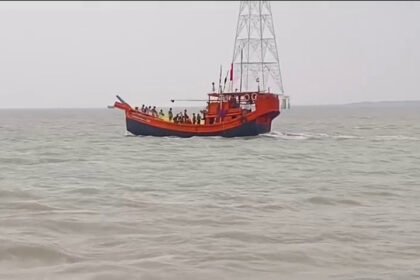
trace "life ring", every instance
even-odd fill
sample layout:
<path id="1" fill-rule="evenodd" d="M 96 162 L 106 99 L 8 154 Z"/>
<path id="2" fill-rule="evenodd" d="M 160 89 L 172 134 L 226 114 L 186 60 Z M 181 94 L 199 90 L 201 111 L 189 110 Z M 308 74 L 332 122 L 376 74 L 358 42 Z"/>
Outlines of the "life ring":
<path id="1" fill-rule="evenodd" d="M 253 93 L 251 97 L 252 99 L 252 101 L 256 101 L 257 97 L 257 94 L 255 93 Z"/>
<path id="2" fill-rule="evenodd" d="M 244 97 L 245 101 L 249 101 L 250 99 L 250 98 L 249 94 L 245 94 Z"/>

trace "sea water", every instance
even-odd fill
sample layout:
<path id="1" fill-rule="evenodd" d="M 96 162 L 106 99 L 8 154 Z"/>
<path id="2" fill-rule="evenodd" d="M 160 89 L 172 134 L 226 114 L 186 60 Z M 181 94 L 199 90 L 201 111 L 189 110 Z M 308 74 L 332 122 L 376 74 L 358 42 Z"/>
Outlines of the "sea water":
<path id="1" fill-rule="evenodd" d="M 124 114 L 119 110 L 97 109 L 0 110 L 0 279 L 420 279 L 420 106 L 354 106 L 319 106 L 295 107 L 282 113 L 274 122 L 271 133 L 255 137 L 239 138 L 175 138 L 135 137 L 126 134 Z"/>

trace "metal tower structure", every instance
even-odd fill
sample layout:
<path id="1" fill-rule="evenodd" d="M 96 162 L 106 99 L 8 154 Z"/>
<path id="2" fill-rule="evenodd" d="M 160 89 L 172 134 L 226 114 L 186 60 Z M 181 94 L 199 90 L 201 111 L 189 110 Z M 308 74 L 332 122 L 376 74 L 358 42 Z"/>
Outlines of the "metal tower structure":
<path id="1" fill-rule="evenodd" d="M 282 81 L 276 40 L 270 2 L 268 1 L 240 1 L 240 6 L 237 24 L 233 55 L 232 64 L 234 73 L 233 82 L 233 88 L 243 91 L 253 91 L 259 90 L 283 95 L 284 91 Z"/>

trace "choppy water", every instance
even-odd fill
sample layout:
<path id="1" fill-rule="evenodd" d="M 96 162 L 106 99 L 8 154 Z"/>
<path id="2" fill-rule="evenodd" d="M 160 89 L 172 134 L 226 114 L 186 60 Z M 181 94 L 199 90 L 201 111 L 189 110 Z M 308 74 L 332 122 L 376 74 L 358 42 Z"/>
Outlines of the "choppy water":
<path id="1" fill-rule="evenodd" d="M 0 279 L 420 279 L 420 107 L 365 108 L 367 107 L 297 107 L 285 112 L 275 121 L 272 134 L 242 139 L 204 138 L 181 139 L 125 136 L 124 121 L 121 111 L 111 110 L 0 110 Z"/>

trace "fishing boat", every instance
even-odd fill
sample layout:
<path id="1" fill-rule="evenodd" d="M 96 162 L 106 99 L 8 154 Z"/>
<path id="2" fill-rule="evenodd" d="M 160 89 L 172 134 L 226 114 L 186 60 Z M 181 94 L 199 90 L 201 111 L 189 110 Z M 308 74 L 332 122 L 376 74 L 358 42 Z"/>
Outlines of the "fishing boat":
<path id="1" fill-rule="evenodd" d="M 211 136 L 233 137 L 254 136 L 270 132 L 273 120 L 280 114 L 281 110 L 289 107 L 288 97 L 284 95 L 280 72 L 274 28 L 269 1 L 241 1 L 235 41 L 234 52 L 230 69 L 226 75 L 222 87 L 222 69 L 220 70 L 218 90 L 214 84 L 211 92 L 207 94 L 205 109 L 200 111 L 203 117 L 200 122 L 186 120 L 179 122 L 172 119 L 162 118 L 155 114 L 151 114 L 130 105 L 117 94 L 117 100 L 112 107 L 125 111 L 126 130 L 134 135 L 151 136 L 174 136 L 178 137 Z M 270 86 L 277 85 L 280 93 L 270 91 Z M 230 78 L 226 88 L 228 74 Z M 259 83 L 262 79 L 262 87 Z M 255 80 L 254 87 L 252 85 Z"/>
<path id="2" fill-rule="evenodd" d="M 204 118 L 204 122 L 199 124 L 185 123 L 177 123 L 144 113 L 134 108 L 124 101 L 121 97 L 117 96 L 120 101 L 115 102 L 114 107 L 125 111 L 127 131 L 135 135 L 154 136 L 174 136 L 181 137 L 204 136 L 221 136 L 225 137 L 254 136 L 264 133 L 270 132 L 272 120 L 279 115 L 279 99 L 278 95 L 270 93 L 252 92 L 236 92 L 232 93 L 208 93 L 208 105 L 206 109 L 202 111 Z"/>

